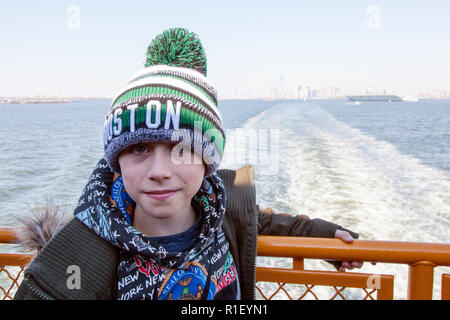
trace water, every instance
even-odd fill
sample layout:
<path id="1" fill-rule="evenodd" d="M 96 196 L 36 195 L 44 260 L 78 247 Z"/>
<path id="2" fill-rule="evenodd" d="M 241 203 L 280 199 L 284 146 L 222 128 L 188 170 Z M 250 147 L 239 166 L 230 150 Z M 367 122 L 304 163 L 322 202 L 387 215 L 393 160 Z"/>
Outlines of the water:
<path id="1" fill-rule="evenodd" d="M 266 162 L 257 160 L 254 164 L 256 174 L 257 202 L 264 207 L 272 207 L 278 212 L 300 213 L 334 222 L 359 233 L 361 239 L 447 243 L 450 239 L 450 141 L 449 137 L 450 119 L 450 101 L 428 101 L 413 103 L 363 103 L 359 105 L 349 104 L 344 101 L 317 101 L 311 102 L 286 101 L 277 103 L 243 123 L 243 132 L 235 130 L 230 132 L 229 141 L 237 140 L 245 131 L 261 133 L 270 128 L 279 128 L 279 145 L 270 145 L 280 154 L 277 175 L 273 175 Z M 406 298 L 408 268 L 404 265 L 382 264 L 374 266 L 367 263 L 360 271 L 395 275 L 395 299 Z M 440 280 L 442 272 L 449 272 L 450 268 L 436 268 L 434 298 L 440 298 Z M 248 161 L 236 161 L 239 157 L 231 152 L 223 165 L 237 169 Z M 287 260 L 260 258 L 259 265 L 290 266 Z M 326 263 L 307 260 L 305 267 L 311 269 L 330 269 Z M 320 290 L 323 297 L 329 297 L 333 294 L 328 290 Z M 349 298 L 361 296 L 359 292 L 349 291 Z M 227 145 L 228 150 L 240 150 L 233 146 Z M 252 157 L 250 150 L 247 159 Z"/>
<path id="2" fill-rule="evenodd" d="M 93 100 L 66 104 L 26 104 L 0 105 L 2 112 L 0 133 L 1 137 L 0 152 L 1 161 L 0 180 L 2 184 L 0 191 L 0 196 L 2 207 L 0 215 L 0 223 L 4 225 L 12 223 L 14 214 L 22 214 L 26 208 L 49 198 L 62 205 L 73 205 L 77 200 L 93 166 L 102 154 L 101 125 L 108 108 L 108 101 Z"/>
<path id="3" fill-rule="evenodd" d="M 277 212 L 300 213 L 334 222 L 359 233 L 362 239 L 448 243 L 450 238 L 450 100 L 429 100 L 412 103 L 365 103 L 354 105 L 342 100 L 326 101 L 229 101 L 220 102 L 227 135 L 226 155 L 221 167 L 236 168 L 251 161 L 256 173 L 257 203 L 264 207 L 271 207 Z M 72 211 L 90 174 L 103 152 L 102 141 L 103 120 L 111 101 L 101 100 L 90 100 L 63 104 L 23 104 L 1 105 L 0 148 L 0 226 L 14 226 L 14 215 L 27 214 L 30 208 L 48 198 Z M 406 298 L 407 266 L 379 263 L 376 267 L 366 263 L 360 272 L 395 274 L 395 298 Z M 258 258 L 258 264 L 283 265 L 289 264 L 286 259 L 274 259 Z M 330 269 L 326 263 L 307 260 L 305 268 Z M 450 268 L 436 268 L 435 279 L 439 280 L 443 272 L 450 273 Z M 238 140 L 247 135 L 250 141 L 258 141 L 256 148 Z M 439 298 L 440 280 L 435 282 L 435 298 Z M 350 297 L 357 294 L 350 291 Z"/>

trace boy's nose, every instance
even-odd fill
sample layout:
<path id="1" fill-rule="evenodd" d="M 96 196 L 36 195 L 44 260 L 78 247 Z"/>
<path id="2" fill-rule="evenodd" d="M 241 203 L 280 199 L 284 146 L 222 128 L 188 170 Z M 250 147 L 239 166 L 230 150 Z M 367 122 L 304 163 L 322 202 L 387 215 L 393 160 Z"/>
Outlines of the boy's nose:
<path id="1" fill-rule="evenodd" d="M 154 149 L 152 156 L 148 158 L 148 163 L 149 161 L 148 167 L 147 176 L 149 180 L 159 181 L 170 178 L 172 175 L 171 163 L 171 159 L 170 150 L 169 153 L 167 149 L 163 146 L 159 147 L 159 146 Z"/>

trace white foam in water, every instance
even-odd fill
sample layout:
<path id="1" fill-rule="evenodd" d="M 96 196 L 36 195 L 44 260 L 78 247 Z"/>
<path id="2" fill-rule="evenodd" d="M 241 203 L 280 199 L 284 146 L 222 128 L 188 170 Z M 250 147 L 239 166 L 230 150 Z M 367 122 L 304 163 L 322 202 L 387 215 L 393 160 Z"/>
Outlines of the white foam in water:
<path id="1" fill-rule="evenodd" d="M 360 234 L 360 239 L 377 240 L 446 243 L 450 238 L 450 177 L 446 172 L 423 164 L 419 159 L 400 153 L 395 146 L 342 123 L 314 103 L 295 102 L 279 104 L 251 119 L 243 126 L 245 130 L 271 128 L 278 128 L 280 137 L 278 175 L 266 175 L 267 165 L 254 162 L 258 203 L 264 207 L 271 207 L 278 212 L 289 212 L 293 214 L 305 214 L 313 218 L 320 218 L 339 224 Z M 367 262 L 356 272 L 390 274 L 395 276 L 394 299 L 406 299 L 408 269 L 406 265 L 388 264 L 371 265 Z M 450 267 L 435 268 L 434 299 L 440 299 L 441 273 L 450 273 Z M 226 151 L 238 152 L 240 146 L 230 145 L 243 132 L 231 131 L 227 139 Z M 258 265 L 289 266 L 288 260 L 258 258 Z M 312 269 L 330 270 L 329 265 L 321 261 L 306 260 L 305 268 Z M 246 162 L 237 163 L 233 155 L 225 158 L 222 167 L 237 168 Z M 330 297 L 335 290 L 330 291 L 326 288 L 315 290 Z M 357 299 L 360 293 L 350 290 L 346 295 Z"/>

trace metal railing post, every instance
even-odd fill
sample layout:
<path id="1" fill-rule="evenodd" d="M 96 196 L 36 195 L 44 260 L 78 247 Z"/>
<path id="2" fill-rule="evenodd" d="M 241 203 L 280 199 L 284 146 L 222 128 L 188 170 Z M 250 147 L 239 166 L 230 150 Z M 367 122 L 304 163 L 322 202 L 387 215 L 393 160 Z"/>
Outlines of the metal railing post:
<path id="1" fill-rule="evenodd" d="M 433 263 L 428 261 L 420 261 L 409 265 L 408 284 L 408 300 L 432 300 L 433 288 L 434 267 L 437 266 Z"/>
<path id="2" fill-rule="evenodd" d="M 441 300 L 450 300 L 450 274 L 442 274 L 441 291 Z"/>
<path id="3" fill-rule="evenodd" d="M 293 258 L 293 269 L 298 270 L 304 270 L 304 262 L 303 258 Z"/>

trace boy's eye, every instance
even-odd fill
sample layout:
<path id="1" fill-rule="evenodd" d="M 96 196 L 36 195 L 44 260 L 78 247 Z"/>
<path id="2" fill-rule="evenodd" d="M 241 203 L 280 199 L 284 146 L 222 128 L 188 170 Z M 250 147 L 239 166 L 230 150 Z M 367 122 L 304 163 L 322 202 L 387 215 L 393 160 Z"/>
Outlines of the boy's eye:
<path id="1" fill-rule="evenodd" d="M 141 154 L 145 153 L 149 151 L 147 146 L 143 145 L 136 145 L 138 146 L 134 146 L 131 150 L 131 152 L 137 154 Z"/>

